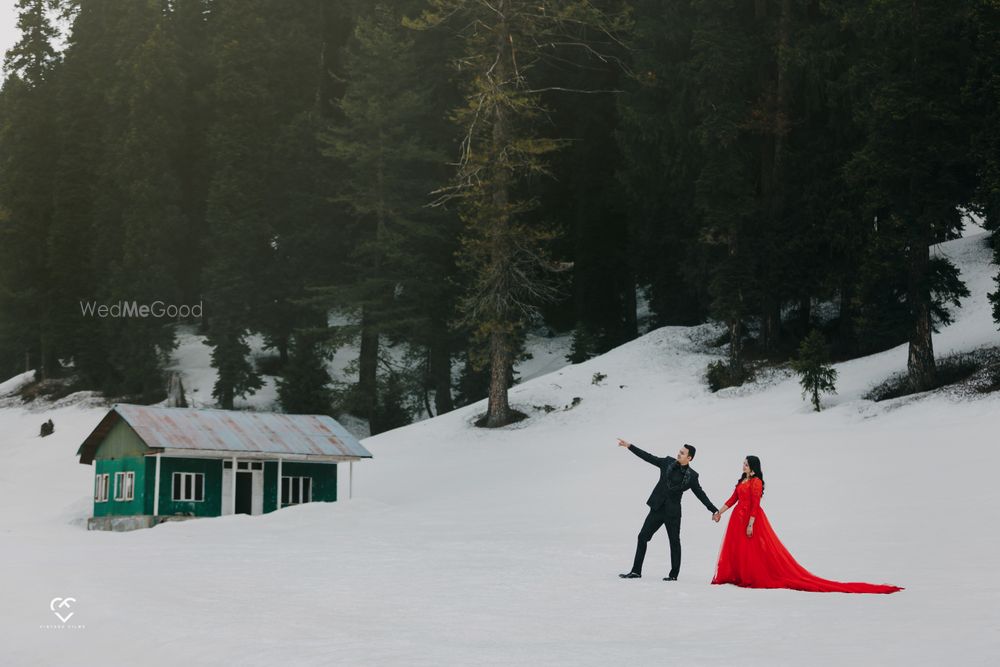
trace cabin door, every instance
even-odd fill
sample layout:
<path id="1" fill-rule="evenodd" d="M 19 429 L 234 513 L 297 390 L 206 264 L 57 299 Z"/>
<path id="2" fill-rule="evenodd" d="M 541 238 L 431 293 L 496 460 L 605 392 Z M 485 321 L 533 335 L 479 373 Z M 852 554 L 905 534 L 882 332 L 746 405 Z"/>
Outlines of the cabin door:
<path id="1" fill-rule="evenodd" d="M 223 470 L 222 489 L 223 494 L 222 505 L 224 515 L 237 513 L 258 515 L 263 513 L 263 464 L 259 462 L 238 462 L 235 478 L 235 495 L 233 491 L 233 473 L 231 461 L 227 461 Z"/>
<path id="2" fill-rule="evenodd" d="M 252 479 L 252 473 L 248 471 L 238 471 L 236 479 L 235 502 L 235 513 L 252 514 L 252 492 L 253 488 Z"/>

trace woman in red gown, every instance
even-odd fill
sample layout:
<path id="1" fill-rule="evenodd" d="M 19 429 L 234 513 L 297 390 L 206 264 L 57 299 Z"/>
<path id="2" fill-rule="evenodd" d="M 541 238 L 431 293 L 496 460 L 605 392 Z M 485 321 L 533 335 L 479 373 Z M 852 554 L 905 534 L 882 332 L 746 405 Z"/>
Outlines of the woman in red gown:
<path id="1" fill-rule="evenodd" d="M 731 508 L 735 507 L 723 540 L 713 584 L 731 584 L 751 588 L 785 588 L 810 592 L 892 593 L 903 589 L 897 586 L 839 582 L 823 579 L 815 576 L 799 565 L 779 540 L 760 505 L 764 484 L 759 457 L 747 456 L 743 464 L 743 473 L 731 497 L 720 510 L 716 519 Z"/>

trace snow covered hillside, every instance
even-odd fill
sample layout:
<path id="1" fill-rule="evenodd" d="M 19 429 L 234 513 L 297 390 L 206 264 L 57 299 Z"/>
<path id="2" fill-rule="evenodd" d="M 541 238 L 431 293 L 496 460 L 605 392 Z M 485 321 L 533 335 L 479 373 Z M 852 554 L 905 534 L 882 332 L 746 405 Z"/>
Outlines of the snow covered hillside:
<path id="1" fill-rule="evenodd" d="M 960 398 L 946 391 L 874 404 L 861 397 L 872 385 L 905 368 L 906 346 L 838 365 L 838 393 L 813 414 L 793 377 L 710 395 L 701 377 L 713 354 L 703 345 L 716 331 L 705 327 L 660 329 L 598 358 L 526 381 L 512 390 L 512 402 L 531 418 L 506 429 L 488 431 L 471 426 L 483 403 L 363 441 L 375 459 L 355 465 L 354 499 L 292 508 L 259 517 L 233 516 L 164 525 L 130 533 L 87 532 L 83 527 L 91 508 L 92 469 L 78 464 L 73 453 L 105 411 L 68 406 L 40 413 L 0 408 L 0 572 L 0 664 L 7 665 L 655 665 L 987 665 L 1000 653 L 1000 575 L 996 571 L 1000 394 Z M 902 585 L 907 590 L 888 596 L 822 594 L 709 585 L 724 530 L 691 494 L 686 494 L 680 581 L 661 582 L 670 564 L 663 530 L 650 543 L 643 579 L 624 581 L 616 574 L 628 570 L 657 470 L 615 445 L 619 435 L 658 455 L 673 454 L 684 441 L 698 446 L 695 467 L 710 498 L 719 505 L 730 495 L 746 453 L 760 456 L 768 485 L 763 504 L 781 540 L 804 566 L 823 578 Z M 1000 343 L 985 297 L 996 271 L 982 233 L 939 246 L 959 266 L 972 294 L 934 341 L 938 356 Z M 62 627 L 49 605 L 54 597 L 75 597 L 73 628 Z M 38 425 L 51 417 L 56 434 L 40 440 Z"/>

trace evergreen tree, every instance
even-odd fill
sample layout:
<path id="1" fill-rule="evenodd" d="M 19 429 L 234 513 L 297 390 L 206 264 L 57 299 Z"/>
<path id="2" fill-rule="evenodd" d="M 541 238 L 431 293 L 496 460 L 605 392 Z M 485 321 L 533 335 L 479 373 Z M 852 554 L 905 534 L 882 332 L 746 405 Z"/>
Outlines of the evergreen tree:
<path id="1" fill-rule="evenodd" d="M 20 40 L 6 54 L 3 67 L 7 76 L 0 94 L 0 215 L 0 323 L 0 349 L 8 350 L 17 365 L 26 362 L 38 370 L 42 379 L 59 372 L 61 351 L 53 337 L 52 322 L 60 314 L 52 300 L 56 292 L 50 276 L 50 241 L 54 185 L 50 177 L 58 158 L 57 126 L 51 112 L 55 96 L 52 81 L 57 59 L 51 42 L 56 33 L 47 16 L 48 3 L 44 0 L 18 0 L 18 27 L 21 33 Z"/>
<path id="2" fill-rule="evenodd" d="M 1000 264 L 1000 205 L 1000 4 L 992 0 L 977 0 L 974 4 L 969 31 L 970 42 L 974 45 L 970 74 L 964 98 L 965 103 L 971 108 L 975 130 L 973 140 L 973 151 L 977 161 L 977 186 L 972 207 L 984 218 L 986 228 L 994 232 L 991 238 L 994 250 L 995 263 Z M 994 320 L 1000 325 L 1000 270 L 996 277 L 997 290 L 988 294 L 993 306 Z"/>
<path id="3" fill-rule="evenodd" d="M 413 392 L 405 389 L 405 381 L 399 374 L 390 371 L 382 380 L 379 390 L 374 422 L 379 425 L 381 432 L 408 425 L 412 422 L 412 411 L 407 406 L 407 396 L 413 396 Z"/>
<path id="4" fill-rule="evenodd" d="M 324 363 L 330 356 L 319 343 L 303 333 L 295 336 L 291 350 L 289 362 L 284 368 L 283 376 L 277 381 L 279 403 L 287 414 L 331 414 L 332 391 L 329 387 L 330 378 Z"/>
<path id="5" fill-rule="evenodd" d="M 72 359 L 75 372 L 86 387 L 111 391 L 119 389 L 121 378 L 110 361 L 119 339 L 114 325 L 98 317 L 81 313 L 81 303 L 107 303 L 109 298 L 121 296 L 118 291 L 108 295 L 108 271 L 121 256 L 121 173 L 116 162 L 122 151 L 122 129 L 128 121 L 123 106 L 129 73 L 120 65 L 129 61 L 129 43 L 134 50 L 137 38 L 124 39 L 121 29 L 126 23 L 123 16 L 132 9 L 119 3 L 90 2 L 69 4 L 72 24 L 64 57 L 55 74 L 57 104 L 48 112 L 55 116 L 60 150 L 52 179 L 60 185 L 54 190 L 53 217 L 48 247 L 50 252 L 49 275 L 53 285 L 51 334 L 62 355 Z"/>
<path id="6" fill-rule="evenodd" d="M 558 176 L 535 183 L 540 205 L 531 215 L 540 222 L 551 224 L 561 233 L 552 245 L 552 256 L 569 267 L 572 283 L 561 292 L 557 301 L 541 309 L 547 326 L 560 332 L 573 328 L 579 342 L 590 341 L 592 346 L 577 345 L 575 358 L 579 359 L 603 353 L 637 336 L 635 246 L 628 223 L 624 186 L 617 176 L 622 160 L 616 138 L 619 123 L 617 99 L 627 74 L 620 64 L 629 54 L 623 44 L 600 48 L 606 59 L 602 61 L 586 50 L 565 53 L 559 65 L 540 63 L 538 77 L 543 83 L 550 82 L 553 89 L 542 94 L 541 103 L 548 111 L 551 133 L 567 141 L 566 147 L 550 156 L 551 171 Z M 598 6 L 610 11 L 614 2 L 599 2 Z M 585 97 L 578 91 L 590 91 Z"/>
<path id="7" fill-rule="evenodd" d="M 346 230 L 354 240 L 347 283 L 329 290 L 336 306 L 352 312 L 359 325 L 361 347 L 356 401 L 374 434 L 385 429 L 379 422 L 380 406 L 378 370 L 381 347 L 388 342 L 405 341 L 431 347 L 436 335 L 445 335 L 440 301 L 448 292 L 437 285 L 445 283 L 450 264 L 448 231 L 454 232 L 453 217 L 444 211 L 428 209 L 429 193 L 442 183 L 446 158 L 436 141 L 442 133 L 441 102 L 435 100 L 436 84 L 427 80 L 424 53 L 415 42 L 417 35 L 401 26 L 401 10 L 379 3 L 360 13 L 346 57 L 347 86 L 336 115 L 324 136 L 327 156 L 344 165 L 346 174 L 337 185 L 338 200 L 349 210 L 351 224 Z M 450 382 L 436 389 L 443 394 L 437 408 L 450 402 Z M 450 375 L 450 360 L 441 361 Z"/>
<path id="8" fill-rule="evenodd" d="M 460 199 L 465 229 L 459 263 L 468 272 L 469 288 L 460 306 L 465 323 L 473 330 L 477 341 L 489 348 L 490 387 L 485 426 L 500 427 L 514 420 L 507 393 L 514 356 L 514 339 L 524 322 L 538 313 L 538 305 L 553 298 L 555 291 L 546 274 L 554 268 L 544 248 L 554 235 L 542 227 L 527 223 L 526 214 L 538 204 L 530 188 L 531 180 L 548 173 L 545 157 L 562 145 L 560 141 L 542 136 L 537 127 L 543 112 L 535 82 L 538 62 L 558 55 L 558 44 L 588 46 L 580 27 L 607 32 L 605 18 L 588 2 L 573 0 L 501 0 L 493 4 L 464 2 L 460 0 L 430 0 L 428 10 L 412 26 L 430 28 L 449 22 L 459 34 L 463 52 L 454 59 L 465 89 L 466 103 L 453 112 L 462 134 L 458 171 L 453 185 L 442 193 L 445 199 Z"/>
<path id="9" fill-rule="evenodd" d="M 696 4 L 695 26 L 692 32 L 691 84 L 695 90 L 694 107 L 699 122 L 695 131 L 700 143 L 701 161 L 694 185 L 695 195 L 694 204 L 700 215 L 700 237 L 713 247 L 713 269 L 709 284 L 713 315 L 727 323 L 729 341 L 729 384 L 741 384 L 745 373 L 743 351 L 746 320 L 754 310 L 754 297 L 758 286 L 755 280 L 753 246 L 758 205 L 756 188 L 759 165 L 758 147 L 749 127 L 753 101 L 758 99 L 755 44 L 753 31 L 754 7 L 740 2 L 706 2 Z"/>
<path id="10" fill-rule="evenodd" d="M 649 287 L 648 294 L 655 325 L 691 325 L 705 321 L 711 299 L 707 289 L 711 251 L 700 238 L 701 221 L 695 202 L 695 184 L 702 161 L 695 108 L 697 89 L 692 76 L 692 38 L 696 17 L 694 3 L 687 1 L 639 0 L 633 3 L 633 26 L 628 43 L 634 73 L 618 103 L 621 125 L 616 137 L 623 157 L 618 176 L 623 184 L 629 219 L 629 247 L 639 282 Z"/>
<path id="11" fill-rule="evenodd" d="M 331 184 L 339 180 L 323 157 L 318 135 L 327 117 L 324 106 L 333 103 L 322 97 L 326 80 L 334 75 L 324 69 L 323 54 L 328 50 L 337 50 L 341 45 L 331 42 L 324 21 L 329 10 L 339 4 L 326 1 L 303 5 L 272 3 L 270 7 L 275 52 L 267 55 L 268 69 L 285 74 L 270 84 L 269 119 L 273 124 L 266 154 L 269 189 L 263 202 L 271 251 L 267 263 L 260 267 L 260 292 L 255 327 L 264 335 L 266 346 L 277 348 L 282 359 L 287 359 L 287 350 L 291 339 L 299 329 L 315 326 L 318 314 L 314 306 L 305 303 L 307 284 L 343 267 L 324 268 L 332 256 L 342 256 L 346 245 L 336 237 L 344 232 L 336 227 L 342 220 L 341 208 L 330 202 Z M 350 17 L 338 16 L 344 22 Z"/>
<path id="12" fill-rule="evenodd" d="M 103 291 L 112 302 L 133 300 L 140 304 L 178 304 L 180 294 L 176 280 L 180 273 L 175 240 L 188 230 L 183 211 L 178 149 L 185 135 L 180 107 L 186 85 L 181 67 L 179 48 L 168 25 L 169 17 L 158 0 L 130 3 L 119 31 L 131 43 L 123 62 L 112 105 L 122 110 L 125 119 L 119 129 L 121 135 L 110 155 L 117 192 L 121 195 L 120 255 L 109 264 Z M 172 323 L 159 318 L 129 318 L 111 322 L 109 360 L 120 383 L 115 390 L 159 401 L 166 388 L 162 362 L 175 343 Z"/>
<path id="13" fill-rule="evenodd" d="M 206 222 L 206 205 L 211 167 L 207 141 L 213 113 L 210 94 L 212 75 L 209 32 L 213 0 L 172 0 L 168 27 L 171 39 L 177 46 L 176 56 L 185 85 L 174 104 L 174 110 L 179 116 L 182 133 L 173 149 L 177 164 L 176 176 L 179 180 L 181 220 L 186 227 L 171 240 L 170 252 L 176 262 L 177 274 L 175 278 L 181 301 L 187 304 L 199 302 L 203 295 L 200 280 L 207 250 L 204 233 Z"/>
<path id="14" fill-rule="evenodd" d="M 275 73 L 269 72 L 266 56 L 277 47 L 263 24 L 265 2 L 218 2 L 216 8 L 213 57 L 218 64 L 212 94 L 218 119 L 209 132 L 214 167 L 207 199 L 207 213 L 209 258 L 203 276 L 208 325 L 208 341 L 213 348 L 212 363 L 218 374 L 212 393 L 223 409 L 233 409 L 235 397 L 251 393 L 262 386 L 262 380 L 248 357 L 247 336 L 254 322 L 252 313 L 259 304 L 256 298 L 262 287 L 256 280 L 271 251 L 266 215 L 268 134 L 274 127 L 265 120 L 272 101 L 268 83 Z"/>
<path id="15" fill-rule="evenodd" d="M 866 224 L 859 196 L 845 179 L 844 166 L 859 143 L 861 133 L 852 116 L 852 92 L 847 84 L 849 61 L 847 54 L 854 52 L 853 35 L 842 26 L 836 14 L 822 2 L 812 2 L 799 9 L 801 16 L 790 57 L 798 64 L 793 108 L 796 112 L 789 137 L 788 187 L 786 207 L 793 215 L 793 228 L 786 231 L 786 251 L 793 258 L 786 280 L 789 296 L 799 304 L 797 315 L 797 334 L 801 339 L 810 328 L 812 298 L 839 302 L 839 316 L 836 321 L 835 342 L 842 353 L 855 354 L 870 338 L 857 333 L 858 278 L 863 272 L 863 256 L 872 234 L 871 225 Z"/>
<path id="16" fill-rule="evenodd" d="M 274 158 L 284 128 L 315 103 L 318 85 L 313 65 L 321 52 L 319 7 L 313 6 L 315 13 L 301 12 L 297 6 L 273 0 L 218 0 L 213 6 L 212 56 L 218 64 L 211 94 L 217 117 L 208 135 L 213 168 L 207 198 L 208 258 L 203 277 L 209 340 L 218 377 L 213 393 L 223 408 L 232 408 L 235 396 L 256 390 L 263 382 L 247 357 L 249 331 L 278 332 L 271 336 L 286 339 L 290 332 L 282 302 L 292 296 L 290 288 L 280 280 L 289 275 L 283 263 L 280 212 L 287 204 L 284 192 L 274 189 L 272 175 L 287 166 Z"/>
<path id="17" fill-rule="evenodd" d="M 820 393 L 836 393 L 835 386 L 837 375 L 836 370 L 829 366 L 829 353 L 823 334 L 817 330 L 813 330 L 808 336 L 804 338 L 798 349 L 798 359 L 792 361 L 792 366 L 800 378 L 800 384 L 803 390 L 803 399 L 809 396 L 816 412 L 821 410 Z"/>
<path id="18" fill-rule="evenodd" d="M 970 61 L 970 46 L 965 38 L 970 14 L 968 5 L 950 6 L 897 1 L 877 2 L 858 1 L 847 4 L 842 19 L 859 38 L 852 73 L 858 95 L 854 111 L 866 137 L 847 165 L 853 185 L 863 192 L 869 219 L 877 219 L 881 232 L 895 235 L 894 249 L 900 250 L 898 269 L 905 277 L 909 328 L 908 376 L 914 392 L 935 387 L 936 371 L 932 339 L 932 285 L 960 286 L 960 281 L 943 281 L 934 277 L 934 267 L 946 268 L 947 261 L 931 264 L 930 245 L 955 236 L 962 222 L 958 207 L 970 203 L 974 186 L 974 170 L 970 153 L 970 125 L 960 100 Z M 958 291 L 945 295 L 950 301 L 961 295 Z"/>
<path id="19" fill-rule="evenodd" d="M 58 32 L 49 19 L 48 12 L 58 4 L 52 0 L 17 0 L 16 5 L 18 13 L 17 28 L 21 35 L 20 40 L 4 55 L 4 70 L 7 75 L 16 74 L 21 81 L 32 87 L 37 87 L 48 79 L 58 58 L 52 43 Z"/>

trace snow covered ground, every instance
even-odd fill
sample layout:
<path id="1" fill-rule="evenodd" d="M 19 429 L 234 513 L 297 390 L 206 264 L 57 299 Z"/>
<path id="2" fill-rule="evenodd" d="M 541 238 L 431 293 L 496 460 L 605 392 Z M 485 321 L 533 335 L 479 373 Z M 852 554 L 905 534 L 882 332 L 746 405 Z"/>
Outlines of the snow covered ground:
<path id="1" fill-rule="evenodd" d="M 838 392 L 818 415 L 802 400 L 795 378 L 710 395 L 700 376 L 713 355 L 702 346 L 713 331 L 706 327 L 658 329 L 601 357 L 528 380 L 512 390 L 512 402 L 531 418 L 506 429 L 487 431 L 470 426 L 482 403 L 363 441 L 375 459 L 355 466 L 354 499 L 287 509 L 271 515 L 198 520 L 127 533 L 86 532 L 93 470 L 77 463 L 73 453 L 105 411 L 68 406 L 42 413 L 0 408 L 0 573 L 0 665 L 671 665 L 994 665 L 1000 648 L 1000 575 L 997 570 L 1000 394 L 961 398 L 948 391 L 876 404 L 860 398 L 868 388 L 906 366 L 906 346 L 839 365 Z M 686 493 L 681 580 L 663 583 L 669 563 L 665 533 L 654 536 L 641 580 L 623 581 L 657 470 L 614 445 L 618 435 L 662 456 L 686 441 L 699 446 L 694 465 L 716 505 L 728 498 L 746 453 L 760 455 L 767 483 L 764 506 L 781 539 L 805 567 L 825 578 L 902 585 L 907 590 L 888 596 L 818 594 L 709 585 L 724 530 L 691 495 Z M 938 355 L 1000 343 L 985 297 L 996 271 L 981 233 L 936 248 L 957 261 L 972 294 L 934 341 Z M 75 597 L 72 619 L 63 626 L 48 606 L 54 597 Z M 40 440 L 37 427 L 50 417 L 56 434 Z"/>

